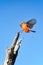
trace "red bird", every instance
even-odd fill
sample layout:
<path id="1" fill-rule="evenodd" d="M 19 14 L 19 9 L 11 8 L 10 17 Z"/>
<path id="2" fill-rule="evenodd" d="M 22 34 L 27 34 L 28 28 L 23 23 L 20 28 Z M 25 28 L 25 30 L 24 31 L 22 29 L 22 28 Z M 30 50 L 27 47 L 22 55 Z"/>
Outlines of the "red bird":
<path id="1" fill-rule="evenodd" d="M 23 31 L 27 33 L 30 32 L 35 32 L 37 31 L 31 30 L 32 27 L 33 29 L 33 27 L 36 23 L 36 19 L 32 19 L 26 22 L 22 22 L 20 25 Z"/>

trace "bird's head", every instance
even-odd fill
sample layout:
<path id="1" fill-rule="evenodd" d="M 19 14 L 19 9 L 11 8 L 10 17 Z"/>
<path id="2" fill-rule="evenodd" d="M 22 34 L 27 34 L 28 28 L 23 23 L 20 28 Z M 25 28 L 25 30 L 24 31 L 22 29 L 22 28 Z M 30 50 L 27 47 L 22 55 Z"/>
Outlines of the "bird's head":
<path id="1" fill-rule="evenodd" d="M 20 24 L 21 28 L 24 23 L 25 22 L 23 22 L 21 23 Z"/>

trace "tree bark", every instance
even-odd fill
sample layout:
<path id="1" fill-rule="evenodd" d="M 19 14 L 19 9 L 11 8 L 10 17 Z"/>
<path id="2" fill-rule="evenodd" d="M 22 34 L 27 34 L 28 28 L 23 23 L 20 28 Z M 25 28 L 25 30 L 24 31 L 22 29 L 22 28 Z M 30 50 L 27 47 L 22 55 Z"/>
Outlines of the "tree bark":
<path id="1" fill-rule="evenodd" d="M 3 64 L 4 65 L 14 65 L 18 54 L 18 51 L 20 47 L 22 39 L 21 38 L 18 42 L 19 35 L 20 37 L 20 32 L 18 32 L 15 37 L 11 46 L 11 47 L 6 49 L 6 55 L 5 60 Z"/>

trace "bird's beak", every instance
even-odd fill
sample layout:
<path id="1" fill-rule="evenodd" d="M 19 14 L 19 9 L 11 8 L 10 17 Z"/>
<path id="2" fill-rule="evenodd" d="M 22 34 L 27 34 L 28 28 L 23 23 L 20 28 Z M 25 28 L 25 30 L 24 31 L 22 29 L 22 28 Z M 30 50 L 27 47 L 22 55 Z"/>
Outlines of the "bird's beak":
<path id="1" fill-rule="evenodd" d="M 20 25 L 21 27 L 21 24 Z"/>

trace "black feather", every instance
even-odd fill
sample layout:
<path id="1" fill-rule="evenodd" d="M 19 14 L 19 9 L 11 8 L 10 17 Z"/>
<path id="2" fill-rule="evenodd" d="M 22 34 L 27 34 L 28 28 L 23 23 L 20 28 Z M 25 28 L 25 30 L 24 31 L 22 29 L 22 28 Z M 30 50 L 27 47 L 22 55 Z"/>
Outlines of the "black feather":
<path id="1" fill-rule="evenodd" d="M 36 19 L 32 19 L 26 22 L 27 26 L 31 29 L 36 23 Z"/>

